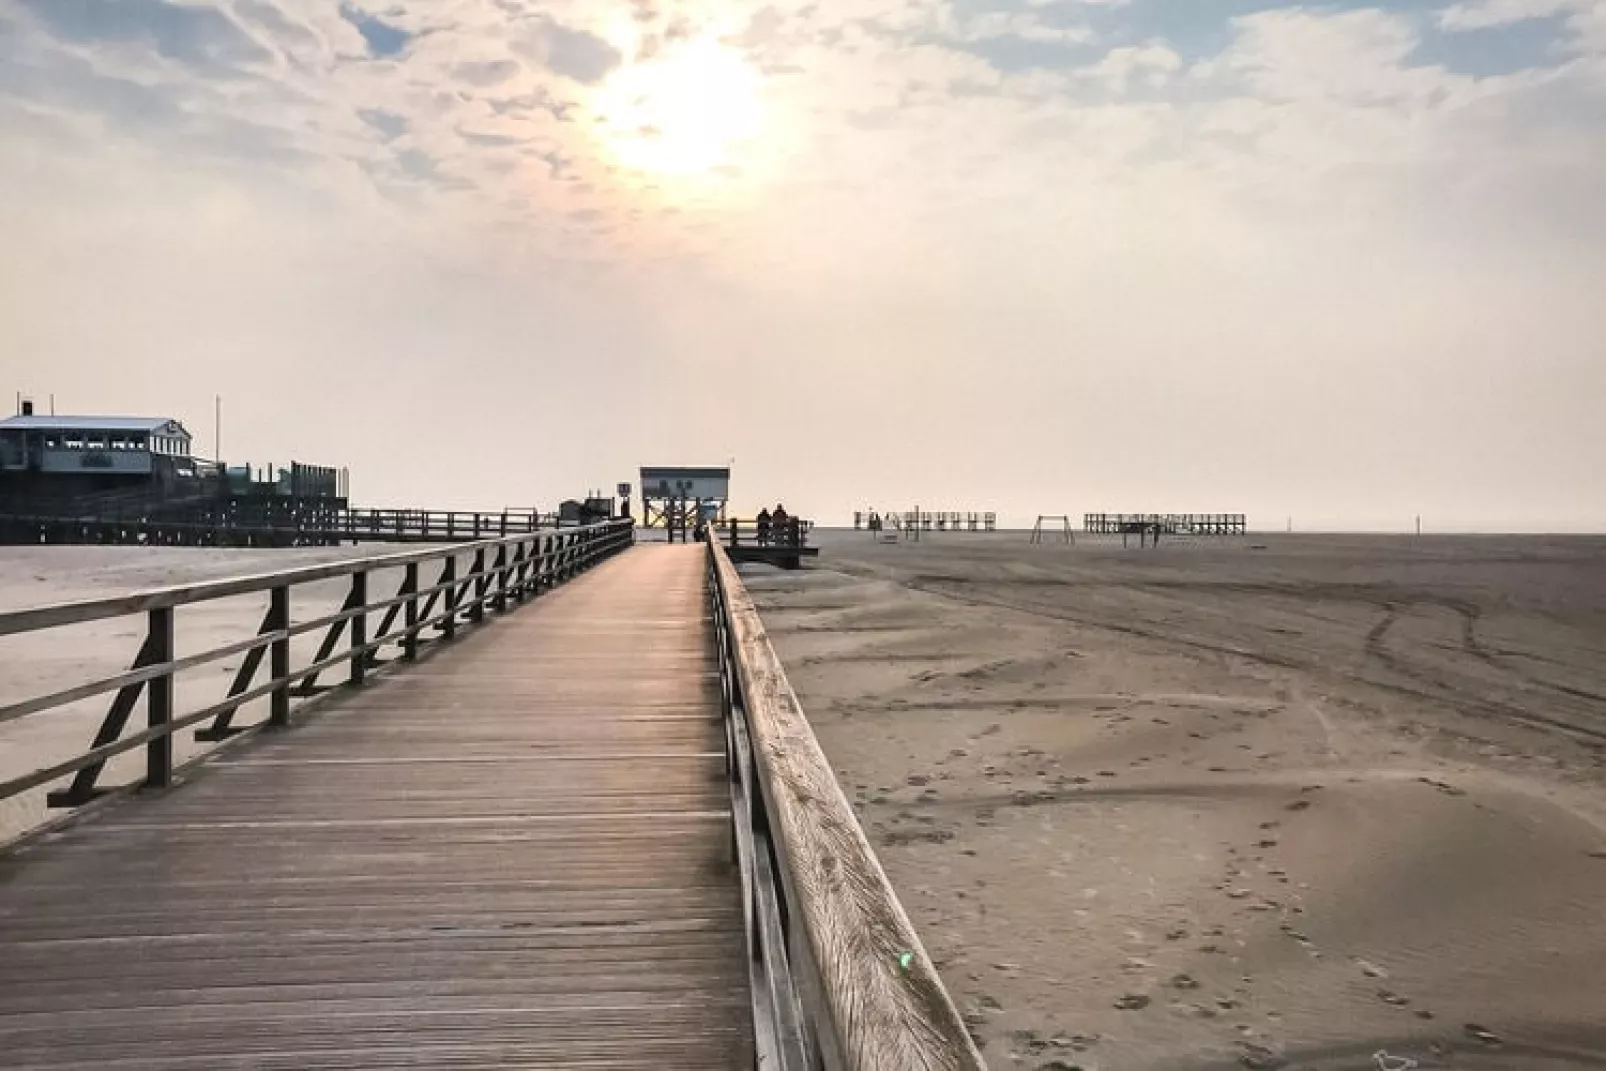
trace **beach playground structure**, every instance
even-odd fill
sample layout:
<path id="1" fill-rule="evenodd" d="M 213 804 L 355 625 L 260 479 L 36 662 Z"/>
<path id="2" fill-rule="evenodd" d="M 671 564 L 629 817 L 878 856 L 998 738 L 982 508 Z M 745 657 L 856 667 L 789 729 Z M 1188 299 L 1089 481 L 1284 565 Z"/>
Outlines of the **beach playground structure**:
<path id="1" fill-rule="evenodd" d="M 1240 513 L 1180 514 L 1136 513 L 1132 514 L 1086 513 L 1084 517 L 1083 531 L 1088 534 L 1130 534 L 1145 531 L 1160 535 L 1195 535 L 1242 536 L 1247 533 L 1246 515 Z"/>
<path id="2" fill-rule="evenodd" d="M 1075 546 L 1075 538 L 1069 515 L 1039 515 L 1032 530 L 1030 540 L 1031 544 L 1041 544 L 1048 540 L 1053 540 Z"/>
<path id="3" fill-rule="evenodd" d="M 0 801 L 43 792 L 65 815 L 0 851 L 0 1036 L 15 1066 L 170 1068 L 628 1067 L 683 1071 L 983 1071 L 983 1061 L 818 744 L 727 549 L 719 542 L 635 544 L 632 520 L 622 519 L 0 612 L 0 643 L 44 633 L 72 645 L 75 626 L 128 631 L 140 643 L 129 669 L 6 703 L 0 723 L 59 713 L 71 704 L 111 701 L 83 750 L 0 783 Z M 259 600 L 260 626 L 182 646 L 188 623 L 219 619 L 220 600 Z M 223 660 L 236 670 L 227 696 L 215 703 L 194 697 Z M 180 764 L 174 738 L 190 730 L 214 744 L 196 760 Z M 326 610 L 331 586 L 346 593 L 337 610 Z"/>
<path id="4" fill-rule="evenodd" d="M 871 509 L 854 512 L 854 529 L 881 532 L 891 530 L 912 536 L 920 532 L 995 532 L 997 520 L 996 512 L 959 511 L 927 511 L 917 508 L 913 510 L 881 512 Z"/>

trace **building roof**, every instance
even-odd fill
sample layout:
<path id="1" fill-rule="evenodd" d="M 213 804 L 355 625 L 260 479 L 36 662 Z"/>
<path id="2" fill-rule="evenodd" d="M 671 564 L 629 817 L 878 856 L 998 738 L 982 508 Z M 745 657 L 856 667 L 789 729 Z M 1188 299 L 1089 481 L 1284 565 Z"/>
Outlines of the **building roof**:
<path id="1" fill-rule="evenodd" d="M 640 477 L 644 483 L 668 479 L 689 479 L 728 480 L 731 470 L 727 467 L 655 467 L 643 466 L 640 470 Z"/>
<path id="2" fill-rule="evenodd" d="M 177 433 L 187 437 L 191 434 L 177 421 L 170 418 L 112 416 L 36 415 L 16 416 L 0 420 L 0 429 L 75 431 L 134 431 L 155 432 L 167 429 L 171 426 L 177 429 Z"/>

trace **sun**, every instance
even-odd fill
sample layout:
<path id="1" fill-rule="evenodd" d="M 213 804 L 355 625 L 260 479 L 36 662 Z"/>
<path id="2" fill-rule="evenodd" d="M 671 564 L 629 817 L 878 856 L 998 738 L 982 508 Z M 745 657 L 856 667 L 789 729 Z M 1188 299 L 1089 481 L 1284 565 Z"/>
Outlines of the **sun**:
<path id="1" fill-rule="evenodd" d="M 734 163 L 741 146 L 758 134 L 762 121 L 757 73 L 737 52 L 712 38 L 668 46 L 663 53 L 619 67 L 604 85 L 599 111 L 605 126 L 607 142 L 618 159 L 628 167 L 655 174 L 682 175 L 706 172 Z"/>

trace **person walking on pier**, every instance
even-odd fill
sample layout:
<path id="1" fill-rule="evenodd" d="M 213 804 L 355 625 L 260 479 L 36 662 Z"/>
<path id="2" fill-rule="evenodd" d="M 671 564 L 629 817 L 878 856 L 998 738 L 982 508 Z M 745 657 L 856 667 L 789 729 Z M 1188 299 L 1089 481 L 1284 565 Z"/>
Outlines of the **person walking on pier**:
<path id="1" fill-rule="evenodd" d="M 768 508 L 762 508 L 756 518 L 757 539 L 760 546 L 768 545 L 771 533 L 772 518 Z"/>
<path id="2" fill-rule="evenodd" d="M 792 545 L 795 540 L 790 526 L 792 522 L 783 505 L 778 503 L 773 514 L 772 521 L 774 540 L 777 544 Z"/>

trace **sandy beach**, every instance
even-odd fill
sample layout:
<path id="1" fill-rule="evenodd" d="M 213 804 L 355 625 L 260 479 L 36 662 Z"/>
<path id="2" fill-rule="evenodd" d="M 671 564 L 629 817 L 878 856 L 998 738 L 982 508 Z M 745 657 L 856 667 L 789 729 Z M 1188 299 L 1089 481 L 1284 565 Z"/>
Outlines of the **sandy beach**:
<path id="1" fill-rule="evenodd" d="M 797 574 L 745 567 L 747 581 L 820 739 L 993 1068 L 1606 1068 L 1606 778 L 1606 539 L 1275 536 L 1176 542 L 1158 551 L 1122 550 L 1118 539 L 1032 547 L 1024 534 L 933 536 L 917 544 L 878 545 L 865 533 L 823 533 L 820 563 Z"/>

